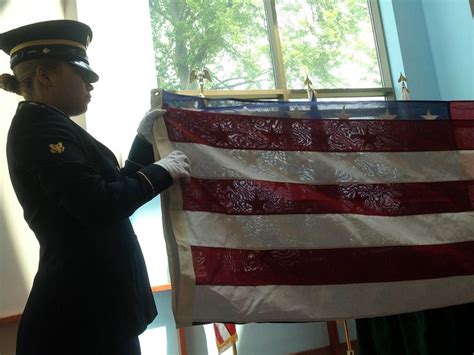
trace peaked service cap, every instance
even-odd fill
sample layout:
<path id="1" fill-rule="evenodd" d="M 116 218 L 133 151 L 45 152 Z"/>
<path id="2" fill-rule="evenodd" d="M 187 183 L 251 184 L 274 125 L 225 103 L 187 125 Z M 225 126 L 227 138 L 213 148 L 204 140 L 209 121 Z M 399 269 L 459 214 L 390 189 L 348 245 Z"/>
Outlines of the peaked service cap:
<path id="1" fill-rule="evenodd" d="M 97 81 L 99 77 L 91 68 L 87 57 L 86 50 L 92 38 L 92 31 L 88 25 L 77 21 L 69 20 L 55 20 L 35 23 L 20 27 L 0 34 L 0 49 L 10 56 L 10 67 L 13 68 L 18 64 L 27 60 L 44 57 L 53 57 L 60 58 L 73 65 L 79 68 L 85 75 L 86 80 L 92 83 Z"/>

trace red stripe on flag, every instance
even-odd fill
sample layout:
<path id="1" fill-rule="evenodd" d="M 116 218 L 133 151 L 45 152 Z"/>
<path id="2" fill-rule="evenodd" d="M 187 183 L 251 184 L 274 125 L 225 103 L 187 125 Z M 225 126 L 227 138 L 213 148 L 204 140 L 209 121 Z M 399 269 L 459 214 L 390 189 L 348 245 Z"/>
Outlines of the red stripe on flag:
<path id="1" fill-rule="evenodd" d="M 213 325 L 215 333 L 216 339 L 216 341 L 218 345 L 223 343 L 224 340 L 223 339 L 222 335 L 221 335 L 216 323 L 213 324 Z"/>
<path id="2" fill-rule="evenodd" d="M 168 109 L 165 118 L 169 139 L 175 142 L 196 143 L 224 149 L 234 149 L 339 152 L 390 152 L 421 151 L 442 151 L 464 149 L 474 149 L 474 121 L 428 120 L 358 120 L 296 119 L 252 116 L 241 116 L 209 112 L 199 112 L 175 109 Z"/>
<path id="3" fill-rule="evenodd" d="M 449 103 L 449 107 L 452 120 L 474 120 L 474 102 L 472 101 L 454 101 Z"/>
<path id="4" fill-rule="evenodd" d="M 439 182 L 431 183 L 375 184 L 314 185 L 251 180 L 218 180 L 192 178 L 189 184 L 183 185 L 183 209 L 189 211 L 198 211 L 237 215 L 303 214 L 346 213 L 366 215 L 395 216 L 435 213 L 462 212 L 474 210 L 474 181 Z"/>
<path id="5" fill-rule="evenodd" d="M 215 322 L 213 325 L 214 328 L 217 341 L 220 344 L 224 343 L 228 338 L 228 336 L 233 336 L 236 332 L 236 328 L 235 324 L 231 323 L 220 323 L 220 326 L 225 327 L 228 333 L 224 338 L 224 336 L 221 332 L 217 324 Z"/>
<path id="6" fill-rule="evenodd" d="M 300 250 L 243 250 L 192 246 L 192 253 L 196 284 L 203 285 L 253 286 L 266 285 L 321 285 L 402 281 L 448 277 L 474 274 L 474 242 L 466 242 L 437 245 L 380 247 Z M 314 237 L 317 238 L 317 230 Z"/>

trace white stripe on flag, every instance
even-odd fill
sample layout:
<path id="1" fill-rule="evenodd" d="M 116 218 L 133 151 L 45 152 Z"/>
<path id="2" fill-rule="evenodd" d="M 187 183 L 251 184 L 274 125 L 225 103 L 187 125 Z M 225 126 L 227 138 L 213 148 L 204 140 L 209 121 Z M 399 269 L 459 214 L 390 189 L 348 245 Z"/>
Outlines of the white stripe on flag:
<path id="1" fill-rule="evenodd" d="M 199 178 L 212 178 L 253 179 L 270 181 L 315 184 L 360 183 L 391 183 L 453 181 L 474 179 L 474 151 L 397 152 L 359 152 L 341 153 L 286 151 L 275 151 L 224 149 L 210 147 L 205 145 L 188 143 L 171 143 L 175 148 L 182 151 L 190 158 L 192 176 Z"/>
<path id="2" fill-rule="evenodd" d="M 313 249 L 316 245 L 320 248 L 334 248 L 374 246 L 421 245 L 452 243 L 473 240 L 474 232 L 474 212 L 417 215 L 393 217 L 342 214 L 286 215 L 227 215 L 214 213 L 185 211 L 180 215 L 175 216 L 180 220 L 179 226 L 193 226 L 184 233 L 176 233 L 177 238 L 187 238 L 182 243 L 197 246 L 220 247 L 242 249 Z"/>
<path id="3" fill-rule="evenodd" d="M 474 276 L 457 277 L 398 282 L 313 286 L 259 286 L 255 287 L 211 286 L 196 286 L 193 313 L 193 322 L 236 322 L 240 323 L 255 322 L 298 322 L 341 319 L 354 318 L 354 305 L 357 305 L 357 314 L 359 318 L 378 316 L 416 311 L 420 310 L 420 300 L 423 300 L 423 309 L 428 309 L 442 307 L 450 305 L 474 302 Z"/>

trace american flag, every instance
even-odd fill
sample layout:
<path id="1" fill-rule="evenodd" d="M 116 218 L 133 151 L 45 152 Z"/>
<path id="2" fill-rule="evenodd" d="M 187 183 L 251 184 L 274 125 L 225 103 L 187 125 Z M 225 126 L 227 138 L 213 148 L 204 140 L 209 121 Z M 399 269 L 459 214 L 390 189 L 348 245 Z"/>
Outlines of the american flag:
<path id="1" fill-rule="evenodd" d="M 215 334 L 216 339 L 216 343 L 219 353 L 223 353 L 231 347 L 235 346 L 238 339 L 238 337 L 236 329 L 236 325 L 232 323 L 214 323 L 213 326 Z"/>
<path id="2" fill-rule="evenodd" d="M 168 103 L 166 117 L 155 126 L 155 139 L 158 152 L 162 157 L 174 149 L 182 150 L 191 160 L 192 180 L 187 184 L 175 184 L 162 195 L 163 220 L 173 291 L 173 310 L 178 327 L 202 323 L 300 322 L 382 316 L 470 302 L 474 302 L 474 102 L 462 101 L 450 102 L 426 101 L 302 102 L 297 103 L 220 101 L 207 100 L 205 110 L 190 98 Z"/>

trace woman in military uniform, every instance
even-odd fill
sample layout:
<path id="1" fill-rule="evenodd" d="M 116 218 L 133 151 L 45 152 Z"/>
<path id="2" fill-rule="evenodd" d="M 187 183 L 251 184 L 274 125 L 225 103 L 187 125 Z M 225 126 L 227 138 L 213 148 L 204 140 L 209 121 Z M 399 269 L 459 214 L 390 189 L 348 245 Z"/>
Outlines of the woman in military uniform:
<path id="1" fill-rule="evenodd" d="M 176 151 L 155 163 L 151 142 L 153 121 L 163 115 L 163 110 L 150 111 L 141 122 L 128 159 L 122 169 L 110 150 L 73 122 L 69 117 L 84 113 L 91 98 L 92 84 L 98 80 L 98 75 L 90 68 L 85 49 L 92 38 L 91 28 L 77 21 L 58 20 L 32 24 L 0 34 L 0 48 L 8 54 L 14 75 L 5 74 L 0 77 L 0 87 L 23 96 L 25 101 L 21 102 L 12 121 L 7 140 L 7 157 L 11 181 L 19 201 L 23 208 L 26 221 L 35 234 L 40 246 L 39 267 L 19 327 L 17 342 L 17 355 L 90 354 L 140 354 L 138 336 L 157 315 L 141 249 L 128 218 L 135 210 L 172 185 L 174 180 L 189 179 L 189 161 L 183 153 Z"/>

